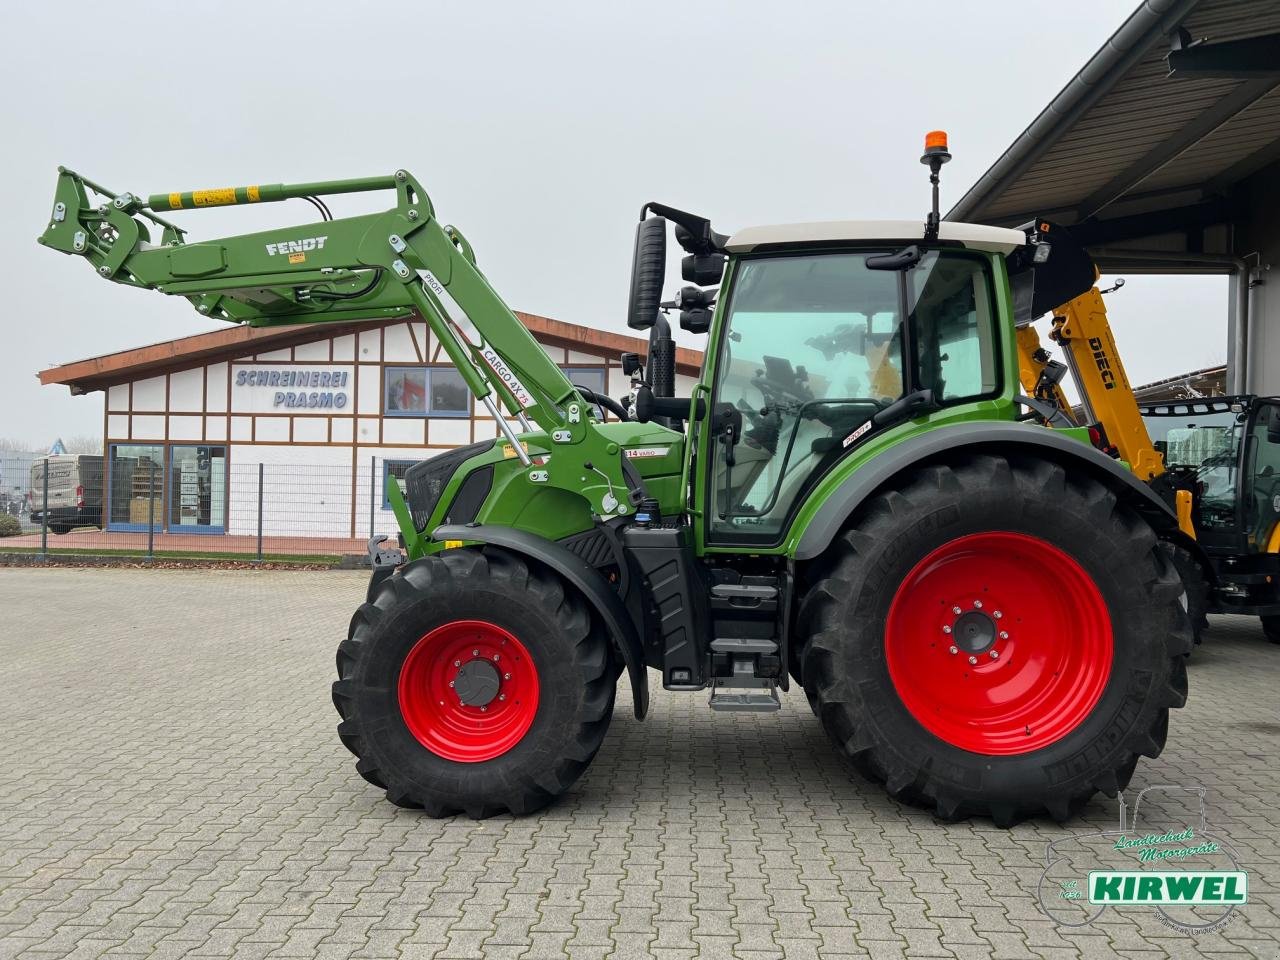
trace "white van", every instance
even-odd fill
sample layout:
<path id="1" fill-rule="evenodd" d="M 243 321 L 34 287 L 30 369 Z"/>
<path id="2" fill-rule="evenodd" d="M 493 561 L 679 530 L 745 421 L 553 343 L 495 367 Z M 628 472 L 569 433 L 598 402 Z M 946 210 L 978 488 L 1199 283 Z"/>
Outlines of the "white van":
<path id="1" fill-rule="evenodd" d="M 30 489 L 28 494 L 31 522 L 37 524 L 45 523 L 45 473 L 48 472 L 48 527 L 54 534 L 64 534 L 78 527 L 99 527 L 103 521 L 104 457 L 97 455 L 61 454 L 38 459 L 32 464 Z"/>

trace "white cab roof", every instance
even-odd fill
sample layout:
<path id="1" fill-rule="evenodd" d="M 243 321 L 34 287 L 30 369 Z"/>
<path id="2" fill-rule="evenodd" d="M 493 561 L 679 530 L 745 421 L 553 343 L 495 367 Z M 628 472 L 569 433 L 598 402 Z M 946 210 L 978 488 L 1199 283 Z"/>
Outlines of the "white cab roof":
<path id="1" fill-rule="evenodd" d="M 761 245 L 843 241 L 920 241 L 924 235 L 923 220 L 860 220 L 856 221 L 828 221 L 761 226 L 745 228 L 733 234 L 728 241 L 727 248 L 732 253 L 748 252 Z M 957 241 L 969 248 L 1006 254 L 1026 243 L 1026 236 L 1019 230 L 982 225 L 942 221 L 939 231 L 939 240 Z"/>

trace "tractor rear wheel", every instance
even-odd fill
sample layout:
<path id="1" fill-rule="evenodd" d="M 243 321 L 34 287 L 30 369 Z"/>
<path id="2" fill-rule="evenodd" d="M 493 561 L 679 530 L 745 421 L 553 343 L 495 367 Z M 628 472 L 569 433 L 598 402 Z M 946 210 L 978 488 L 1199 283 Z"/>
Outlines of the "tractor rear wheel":
<path id="1" fill-rule="evenodd" d="M 1192 644 L 1178 574 L 1148 524 L 1103 487 L 1044 460 L 976 455 L 963 461 L 920 468 L 903 484 L 876 496 L 832 545 L 820 568 L 811 573 L 800 611 L 801 671 L 806 694 L 825 729 L 864 775 L 883 783 L 894 798 L 932 808 L 944 819 L 986 814 L 1002 827 L 1045 811 L 1060 821 L 1071 817 L 1097 790 L 1113 796 L 1128 783 L 1140 756 L 1157 757 L 1166 739 L 1169 708 L 1182 706 L 1186 696 L 1185 654 Z"/>
<path id="2" fill-rule="evenodd" d="M 499 813 L 525 814 L 542 807 L 570 788 L 592 760 L 606 734 L 612 713 L 616 682 L 608 640 L 582 600 L 556 576 L 506 552 L 488 547 L 450 550 L 415 561 L 380 584 L 371 602 L 362 605 L 352 619 L 349 636 L 338 648 L 333 700 L 341 717 L 338 736 L 358 759 L 357 771 L 396 804 L 442 816 L 461 811 L 476 819 Z"/>

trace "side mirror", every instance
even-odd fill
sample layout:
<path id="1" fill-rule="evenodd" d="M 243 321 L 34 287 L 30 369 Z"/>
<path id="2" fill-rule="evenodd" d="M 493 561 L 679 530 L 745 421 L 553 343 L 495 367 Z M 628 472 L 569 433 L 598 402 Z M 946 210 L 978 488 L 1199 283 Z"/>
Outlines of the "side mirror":
<path id="1" fill-rule="evenodd" d="M 627 317 L 627 325 L 633 329 L 642 330 L 652 327 L 658 314 L 666 262 L 666 219 L 662 217 L 649 217 L 640 221 L 636 231 Z"/>

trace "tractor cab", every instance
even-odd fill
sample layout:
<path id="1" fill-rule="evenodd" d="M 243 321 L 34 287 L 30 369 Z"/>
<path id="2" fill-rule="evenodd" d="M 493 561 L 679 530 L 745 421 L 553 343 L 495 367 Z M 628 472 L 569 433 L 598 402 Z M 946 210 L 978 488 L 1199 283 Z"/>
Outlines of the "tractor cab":
<path id="1" fill-rule="evenodd" d="M 712 399 L 714 407 L 742 415 L 743 428 L 723 437 L 715 452 L 716 472 L 708 492 L 711 541 L 776 542 L 795 506 L 832 465 L 895 424 L 924 414 L 998 398 L 1012 387 L 1000 362 L 998 290 L 1002 285 L 1000 255 L 1024 242 L 1016 231 L 943 223 L 937 247 L 912 246 L 908 239 L 921 231 L 918 222 L 874 221 L 753 228 L 732 236 L 727 247 L 735 261 L 718 339 L 713 345 Z"/>
<path id="2" fill-rule="evenodd" d="M 719 241 L 727 260 L 702 381 L 710 387 L 710 425 L 706 460 L 712 467 L 703 477 L 708 543 L 778 544 L 807 493 L 837 463 L 897 425 L 927 413 L 972 415 L 976 405 L 1000 402 L 1012 419 L 1016 377 L 1007 369 L 1005 343 L 1012 333 L 1004 258 L 1027 243 L 1020 230 L 942 222 L 933 241 L 924 241 L 919 221 L 836 221 L 747 228 Z M 640 224 L 635 275 L 642 278 L 666 261 L 662 245 L 652 240 L 666 225 L 660 217 L 649 217 Z M 663 411 L 688 410 L 689 399 L 656 402 Z M 648 317 L 657 312 L 632 301 L 631 317 Z M 633 298 L 645 287 L 633 281 Z"/>

